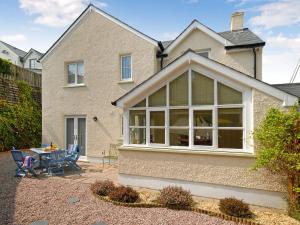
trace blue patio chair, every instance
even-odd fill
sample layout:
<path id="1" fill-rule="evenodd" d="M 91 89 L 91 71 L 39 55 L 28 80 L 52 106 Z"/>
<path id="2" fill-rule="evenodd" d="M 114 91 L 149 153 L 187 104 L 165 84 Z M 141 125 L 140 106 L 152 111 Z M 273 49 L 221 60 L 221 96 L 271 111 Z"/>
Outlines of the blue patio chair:
<path id="1" fill-rule="evenodd" d="M 78 170 L 82 169 L 81 168 L 77 163 L 78 160 L 80 155 L 79 156 L 79 152 L 80 150 L 78 145 L 74 145 L 72 149 L 71 150 L 66 152 L 65 161 L 66 165 L 70 167 L 71 168 Z"/>
<path id="2" fill-rule="evenodd" d="M 23 152 L 14 148 L 11 151 L 12 156 L 17 166 L 15 176 L 18 177 L 27 175 L 29 173 L 35 176 L 36 176 L 36 174 L 34 170 L 38 165 L 39 164 L 38 160 L 33 157 L 32 156 L 30 166 L 24 166 L 24 160 L 27 155 Z"/>
<path id="3" fill-rule="evenodd" d="M 44 157 L 45 165 L 47 171 L 49 175 L 53 176 L 54 175 L 62 175 L 64 174 L 64 170 L 63 166 L 65 158 L 65 151 L 63 150 L 59 150 L 51 152 L 50 151 L 49 155 Z"/>

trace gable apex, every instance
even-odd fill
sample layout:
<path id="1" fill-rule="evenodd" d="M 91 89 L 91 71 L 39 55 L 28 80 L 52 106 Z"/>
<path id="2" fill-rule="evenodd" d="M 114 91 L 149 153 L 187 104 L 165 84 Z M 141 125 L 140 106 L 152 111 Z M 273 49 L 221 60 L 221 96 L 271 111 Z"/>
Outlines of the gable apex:
<path id="1" fill-rule="evenodd" d="M 194 19 L 183 31 L 183 32 L 178 35 L 175 39 L 176 40 L 172 41 L 167 47 L 166 46 L 165 53 L 169 53 L 170 52 L 180 43 L 192 32 L 195 30 L 199 30 L 203 32 L 220 43 L 225 46 L 230 46 L 235 45 L 223 37 L 222 36 L 203 24 L 198 21 L 199 20 Z"/>
<path id="2" fill-rule="evenodd" d="M 118 19 L 115 17 L 109 14 L 92 4 L 89 4 L 86 8 L 77 18 L 67 29 L 46 52 L 40 59 L 42 63 L 47 57 L 72 30 L 79 24 L 82 19 L 92 11 L 93 11 L 101 15 L 107 19 L 111 21 L 129 31 L 133 33 L 139 37 L 147 41 L 156 46 L 158 46 L 158 41 L 143 33 L 134 28 Z"/>

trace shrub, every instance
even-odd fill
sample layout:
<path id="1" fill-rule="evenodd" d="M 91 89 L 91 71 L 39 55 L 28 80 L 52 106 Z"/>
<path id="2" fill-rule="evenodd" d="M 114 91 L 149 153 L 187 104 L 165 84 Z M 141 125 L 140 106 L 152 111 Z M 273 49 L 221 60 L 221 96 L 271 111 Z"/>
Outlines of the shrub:
<path id="1" fill-rule="evenodd" d="M 221 199 L 219 203 L 219 207 L 220 211 L 228 215 L 237 217 L 246 218 L 251 218 L 253 215 L 254 214 L 250 211 L 249 206 L 246 202 L 245 204 L 242 200 L 240 200 L 233 198 L 223 198 L 225 199 Z"/>
<path id="2" fill-rule="evenodd" d="M 134 203 L 135 202 L 139 199 L 139 195 L 138 194 L 135 190 L 130 187 L 118 186 L 120 187 L 116 187 L 109 195 L 109 198 L 112 200 L 120 202 L 130 203 Z"/>
<path id="3" fill-rule="evenodd" d="M 113 182 L 108 180 L 104 180 L 106 181 L 97 181 L 93 184 L 91 185 L 91 189 L 93 193 L 98 195 L 105 196 L 109 195 L 115 188 L 115 186 Z"/>
<path id="4" fill-rule="evenodd" d="M 173 186 L 169 186 L 164 188 L 163 188 L 160 193 L 160 196 L 158 200 L 162 205 L 168 208 L 175 209 L 187 209 L 191 208 L 192 204 L 193 204 L 193 200 L 190 192 L 185 190 L 181 187 Z"/>

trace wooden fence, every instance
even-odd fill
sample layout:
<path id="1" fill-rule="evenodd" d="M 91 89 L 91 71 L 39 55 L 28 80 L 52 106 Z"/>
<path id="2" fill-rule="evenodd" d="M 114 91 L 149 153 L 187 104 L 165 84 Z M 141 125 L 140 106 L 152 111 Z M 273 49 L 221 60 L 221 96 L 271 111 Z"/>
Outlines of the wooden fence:
<path id="1" fill-rule="evenodd" d="M 27 82 L 30 86 L 35 87 L 41 88 L 42 85 L 41 74 L 36 73 L 18 66 L 12 64 L 11 67 L 11 74 L 4 74 L 0 73 L 0 77 L 5 79 L 12 80 L 19 80 Z"/>

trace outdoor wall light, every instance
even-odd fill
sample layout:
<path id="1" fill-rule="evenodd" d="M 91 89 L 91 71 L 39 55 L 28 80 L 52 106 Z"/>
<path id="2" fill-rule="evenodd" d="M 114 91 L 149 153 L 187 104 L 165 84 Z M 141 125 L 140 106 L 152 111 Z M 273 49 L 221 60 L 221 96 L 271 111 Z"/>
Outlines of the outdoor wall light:
<path id="1" fill-rule="evenodd" d="M 94 116 L 93 119 L 95 122 L 98 120 L 97 116 Z"/>

